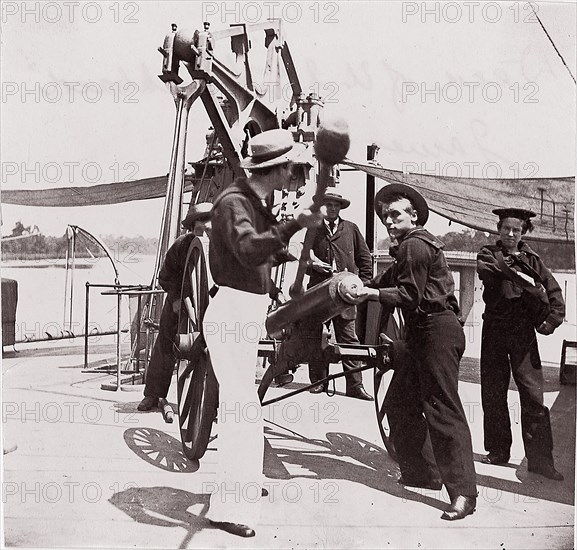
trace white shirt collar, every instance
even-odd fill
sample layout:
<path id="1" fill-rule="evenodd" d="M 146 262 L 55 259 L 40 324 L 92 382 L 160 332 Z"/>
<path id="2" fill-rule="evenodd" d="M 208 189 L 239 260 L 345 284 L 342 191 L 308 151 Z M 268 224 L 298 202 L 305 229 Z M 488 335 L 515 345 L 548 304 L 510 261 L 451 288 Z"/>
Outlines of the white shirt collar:
<path id="1" fill-rule="evenodd" d="M 334 220 L 334 224 L 335 231 L 338 226 L 341 220 L 340 217 L 338 217 Z M 325 217 L 324 222 L 325 224 L 328 229 L 330 230 L 330 226 L 329 222 Z"/>

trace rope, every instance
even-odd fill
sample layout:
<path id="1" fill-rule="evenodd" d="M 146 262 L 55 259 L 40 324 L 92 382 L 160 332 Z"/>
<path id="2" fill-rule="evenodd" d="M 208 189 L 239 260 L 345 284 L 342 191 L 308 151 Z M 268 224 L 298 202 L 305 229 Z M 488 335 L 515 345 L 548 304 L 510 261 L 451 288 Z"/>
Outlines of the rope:
<path id="1" fill-rule="evenodd" d="M 573 81 L 577 84 L 575 77 L 572 73 L 566 62 L 553 41 L 551 37 L 545 28 L 542 22 L 534 8 L 532 4 L 533 3 L 529 3 L 530 6 L 541 27 L 550 41 L 565 67 L 566 67 Z"/>

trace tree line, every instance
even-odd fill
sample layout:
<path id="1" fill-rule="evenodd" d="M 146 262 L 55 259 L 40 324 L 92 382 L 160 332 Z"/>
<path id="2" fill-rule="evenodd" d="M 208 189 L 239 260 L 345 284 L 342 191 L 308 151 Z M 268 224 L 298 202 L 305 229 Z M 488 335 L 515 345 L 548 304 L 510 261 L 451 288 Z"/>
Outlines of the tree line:
<path id="1" fill-rule="evenodd" d="M 53 236 L 47 236 L 40 233 L 37 227 L 26 227 L 18 221 L 10 235 L 2 239 L 1 256 L 3 261 L 14 260 L 65 259 L 69 246 L 69 240 L 66 233 L 59 237 Z M 98 238 L 108 249 L 114 260 L 120 260 L 131 255 L 152 255 L 156 254 L 158 239 L 139 236 L 131 237 L 104 235 Z M 75 257 L 82 258 L 105 257 L 106 253 L 99 244 L 79 231 L 76 236 Z"/>
<path id="2" fill-rule="evenodd" d="M 27 259 L 65 259 L 68 246 L 68 239 L 66 233 L 60 237 L 42 235 L 37 228 L 25 227 L 18 221 L 8 240 L 2 240 L 2 260 Z M 133 255 L 156 255 L 158 238 L 133 237 L 102 235 L 100 239 L 108 248 L 114 260 L 118 260 Z M 532 248 L 541 256 L 552 270 L 575 270 L 575 249 L 573 244 L 557 243 L 531 242 L 529 237 L 527 240 Z M 478 252 L 482 246 L 497 241 L 495 234 L 488 236 L 481 231 L 467 229 L 457 232 L 451 232 L 436 236 L 445 243 L 445 251 L 461 251 Z M 99 257 L 105 256 L 105 252 L 94 242 L 81 234 L 77 236 L 76 257 L 80 258 Z M 391 241 L 387 238 L 378 241 L 377 250 L 388 250 Z"/>
<path id="3" fill-rule="evenodd" d="M 532 242 L 529 237 L 527 241 L 530 247 L 542 257 L 548 267 L 552 270 L 575 270 L 575 244 L 558 243 Z M 436 235 L 445 245 L 445 251 L 459 251 L 478 252 L 484 245 L 496 242 L 498 237 L 492 234 L 487 236 L 485 232 L 468 229 L 457 232 L 449 232 L 443 235 Z M 378 250 L 388 250 L 390 243 L 388 238 L 379 241 L 378 246 Z"/>

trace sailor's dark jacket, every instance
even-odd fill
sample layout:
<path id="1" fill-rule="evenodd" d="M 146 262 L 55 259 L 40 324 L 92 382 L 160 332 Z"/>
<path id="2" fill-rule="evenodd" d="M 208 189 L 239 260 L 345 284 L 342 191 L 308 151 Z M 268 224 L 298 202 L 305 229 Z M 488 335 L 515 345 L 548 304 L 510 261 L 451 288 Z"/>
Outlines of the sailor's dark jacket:
<path id="1" fill-rule="evenodd" d="M 190 232 L 177 238 L 167 252 L 159 274 L 159 284 L 168 293 L 168 300 L 173 301 L 180 298 L 181 289 L 188 250 L 192 241 L 196 236 Z"/>
<path id="2" fill-rule="evenodd" d="M 407 323 L 422 315 L 452 310 L 458 317 L 459 307 L 454 292 L 454 281 L 443 252 L 444 243 L 418 225 L 414 230 L 410 231 L 396 247 L 391 247 L 390 252 L 395 261 L 391 267 L 373 279 L 367 286 L 379 289 L 379 301 L 390 308 L 400 307 L 403 311 Z"/>
<path id="3" fill-rule="evenodd" d="M 490 320 L 495 319 L 517 321 L 522 320 L 525 314 L 521 296 L 524 288 L 513 283 L 503 272 L 497 261 L 496 254 L 499 252 L 503 253 L 502 242 L 498 240 L 496 244 L 484 246 L 477 255 L 477 272 L 484 286 L 483 297 L 485 304 L 484 320 Z M 565 305 L 560 287 L 550 271 L 545 265 L 536 252 L 531 249 L 527 243 L 521 240 L 518 245 L 518 253 L 514 257 L 514 267 L 528 274 L 532 271 L 537 273 L 549 299 L 550 313 L 546 320 L 555 328 L 562 324 L 565 314 Z M 524 270 L 524 266 L 531 268 Z"/>
<path id="4" fill-rule="evenodd" d="M 212 212 L 212 228 L 209 251 L 209 263 L 214 282 L 219 285 L 257 294 L 274 293 L 271 271 L 275 255 L 285 248 L 293 234 L 300 230 L 300 225 L 294 220 L 287 223 L 279 224 L 269 208 L 265 206 L 243 178 L 239 178 L 216 198 Z"/>

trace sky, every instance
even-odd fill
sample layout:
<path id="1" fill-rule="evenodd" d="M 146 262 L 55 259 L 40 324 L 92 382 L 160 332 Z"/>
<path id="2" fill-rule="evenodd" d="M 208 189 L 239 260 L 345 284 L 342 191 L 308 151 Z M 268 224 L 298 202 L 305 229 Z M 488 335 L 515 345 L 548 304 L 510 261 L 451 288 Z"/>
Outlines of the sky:
<path id="1" fill-rule="evenodd" d="M 304 89 L 317 91 L 325 100 L 325 115 L 345 117 L 351 132 L 350 159 L 364 161 L 368 144 L 375 143 L 380 147 L 378 161 L 387 168 L 444 175 L 480 177 L 550 177 L 575 175 L 575 83 L 526 3 L 516 2 L 192 2 L 140 2 L 3 2 L 1 36 L 1 157 L 3 189 L 37 189 L 50 187 L 83 186 L 157 176 L 168 172 L 175 112 L 174 102 L 159 77 L 162 59 L 158 50 L 172 22 L 191 30 L 200 29 L 204 20 L 211 22 L 211 30 L 221 30 L 235 23 L 260 23 L 270 16 L 283 18 L 283 30 Z M 38 226 L 45 235 L 63 235 L 68 223 L 79 225 L 95 235 L 159 236 L 163 200 L 151 200 L 102 207 L 40 208 L 2 205 L 2 234 L 9 234 L 16 221 Z M 572 73 L 576 75 L 576 3 L 542 2 L 533 5 Z M 339 191 L 354 202 L 345 215 L 364 228 L 365 176 L 343 171 Z M 190 161 L 202 158 L 209 120 L 199 101 L 191 109 L 186 159 Z M 264 32 L 253 35 L 250 56 L 259 63 L 264 59 Z M 432 215 L 429 227 L 436 235 L 462 228 Z M 216 43 L 215 56 L 232 63 L 228 40 Z M 256 81 L 263 75 L 262 67 L 254 73 Z"/>

